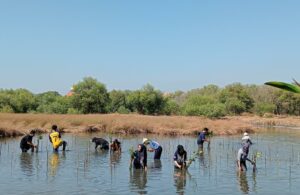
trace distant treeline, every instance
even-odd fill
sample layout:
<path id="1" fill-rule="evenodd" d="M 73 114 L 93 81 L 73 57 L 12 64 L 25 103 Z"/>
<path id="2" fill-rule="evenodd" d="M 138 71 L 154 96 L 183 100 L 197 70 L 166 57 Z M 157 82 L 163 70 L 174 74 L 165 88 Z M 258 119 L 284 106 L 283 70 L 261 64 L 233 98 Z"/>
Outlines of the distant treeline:
<path id="1" fill-rule="evenodd" d="M 68 95 L 64 96 L 55 91 L 51 91 L 39 94 L 35 94 L 25 89 L 7 90 L 9 89 L 0 89 L 0 112 L 21 113 L 46 113 L 69 114 L 109 113 L 120 113 L 124 114 L 131 113 L 137 113 L 147 115 L 175 115 L 198 116 L 206 116 L 212 118 L 216 118 L 228 115 L 239 115 L 243 113 L 251 113 L 259 115 L 269 114 L 277 114 L 300 115 L 300 95 L 288 92 L 267 86 L 245 85 L 238 83 L 231 84 L 223 88 L 213 85 L 208 85 L 202 88 L 192 90 L 187 92 L 179 91 L 172 93 L 164 93 L 149 84 L 138 90 L 133 91 L 127 90 L 123 91 L 119 90 L 113 90 L 108 92 L 105 85 L 90 77 L 87 77 L 73 86 L 72 90 Z"/>

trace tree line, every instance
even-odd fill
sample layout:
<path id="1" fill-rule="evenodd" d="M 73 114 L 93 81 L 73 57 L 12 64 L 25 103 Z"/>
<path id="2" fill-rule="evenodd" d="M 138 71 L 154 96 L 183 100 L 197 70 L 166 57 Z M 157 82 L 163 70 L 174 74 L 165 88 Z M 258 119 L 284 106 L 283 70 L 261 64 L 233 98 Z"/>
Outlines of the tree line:
<path id="1" fill-rule="evenodd" d="M 0 89 L 0 112 L 9 113 L 34 113 L 79 114 L 102 113 L 120 113 L 122 114 L 135 113 L 147 115 L 174 115 L 197 116 L 205 116 L 211 118 L 217 118 L 229 115 L 240 115 L 243 113 L 251 113 L 259 115 L 269 114 L 277 114 L 300 115 L 300 94 L 293 93 L 263 85 L 243 85 L 239 83 L 230 84 L 222 88 L 215 85 L 208 85 L 198 89 L 194 89 L 186 92 L 178 91 L 171 93 L 164 93 L 149 84 L 137 90 L 116 90 L 108 91 L 104 84 L 91 77 L 87 77 L 75 84 L 69 95 L 62 95 L 54 91 L 50 91 L 38 94 L 34 94 L 28 90 L 24 89 Z"/>

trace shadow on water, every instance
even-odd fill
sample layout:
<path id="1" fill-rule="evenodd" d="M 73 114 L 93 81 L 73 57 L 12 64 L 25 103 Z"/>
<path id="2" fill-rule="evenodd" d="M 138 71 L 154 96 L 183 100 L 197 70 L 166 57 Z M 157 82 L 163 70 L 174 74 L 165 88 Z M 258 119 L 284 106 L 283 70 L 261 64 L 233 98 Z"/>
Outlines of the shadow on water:
<path id="1" fill-rule="evenodd" d="M 130 171 L 130 183 L 131 189 L 133 192 L 137 192 L 139 194 L 147 194 L 146 186 L 147 182 L 147 171 L 145 171 L 141 169 L 133 169 L 131 170 Z"/>
<path id="2" fill-rule="evenodd" d="M 50 155 L 49 162 L 50 173 L 49 173 L 51 177 L 55 177 L 56 176 L 61 163 L 61 161 L 65 160 L 66 158 L 66 153 L 64 152 L 58 153 L 60 152 L 54 152 Z"/>

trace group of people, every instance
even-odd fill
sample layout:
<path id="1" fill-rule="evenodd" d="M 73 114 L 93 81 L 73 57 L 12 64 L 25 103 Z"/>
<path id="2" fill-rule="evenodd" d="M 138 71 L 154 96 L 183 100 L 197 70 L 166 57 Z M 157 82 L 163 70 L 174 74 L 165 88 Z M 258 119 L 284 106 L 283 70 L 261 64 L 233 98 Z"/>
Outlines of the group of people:
<path id="1" fill-rule="evenodd" d="M 62 146 L 62 150 L 64 151 L 66 150 L 67 142 L 61 138 L 61 132 L 58 127 L 57 125 L 52 125 L 51 132 L 49 135 L 49 140 L 52 145 L 54 152 L 58 152 L 60 146 Z M 121 152 L 121 144 L 118 139 L 115 139 L 110 145 L 105 139 L 101 138 L 94 137 L 91 141 L 95 143 L 95 147 L 96 151 L 99 145 L 101 150 L 108 150 L 110 146 L 111 150 L 111 151 L 118 152 L 116 151 Z M 29 134 L 24 136 L 21 140 L 20 145 L 22 152 L 26 152 L 30 149 L 33 153 L 36 147 L 37 149 L 37 145 L 33 144 L 32 140 L 35 135 L 36 131 L 37 130 L 31 130 Z"/>
<path id="2" fill-rule="evenodd" d="M 151 140 L 147 138 L 143 138 L 142 144 L 138 144 L 138 147 L 136 151 L 132 152 L 130 162 L 130 168 L 133 164 L 134 169 L 143 169 L 147 170 L 147 152 L 154 152 L 154 160 L 160 160 L 162 154 L 163 148 L 157 141 Z M 252 164 L 256 163 L 248 159 L 249 149 L 252 144 L 251 140 L 247 132 L 245 132 L 242 141 L 242 147 L 238 150 L 237 159 L 237 166 L 240 171 L 246 171 L 247 169 L 246 161 L 252 162 L 250 163 Z M 99 146 L 101 150 L 108 150 L 109 148 L 114 152 L 121 152 L 121 142 L 117 139 L 113 140 L 110 144 L 106 139 L 94 137 L 91 141 L 95 143 L 95 151 Z M 51 143 L 56 153 L 61 145 L 64 152 L 68 143 L 61 139 L 61 133 L 57 125 L 52 125 L 51 132 L 49 135 L 49 140 Z M 173 157 L 174 163 L 174 167 L 177 169 L 182 169 L 186 168 L 187 164 L 187 153 L 182 145 L 178 145 Z M 25 136 L 21 139 L 20 146 L 22 152 L 26 152 L 31 149 L 32 153 L 37 146 L 33 144 L 32 140 L 35 135 L 35 130 L 31 130 L 29 134 Z M 203 145 L 206 141 L 210 146 L 210 141 L 207 137 L 209 130 L 208 128 L 204 128 L 198 135 L 197 141 L 199 152 L 203 151 Z"/>
<path id="3" fill-rule="evenodd" d="M 138 149 L 131 155 L 131 159 L 130 164 L 133 164 L 134 168 L 139 169 L 147 169 L 147 151 L 151 152 L 155 152 L 154 155 L 154 160 L 159 160 L 161 156 L 162 152 L 162 147 L 158 142 L 144 138 L 143 143 L 138 145 Z M 173 157 L 174 163 L 174 167 L 177 169 L 185 169 L 187 166 L 187 153 L 184 148 L 183 145 L 178 145 Z M 210 145 L 210 140 L 206 137 L 209 133 L 209 129 L 208 128 L 204 128 L 202 132 L 199 135 L 197 139 L 197 143 L 199 148 L 199 150 L 203 150 L 203 145 L 206 141 Z M 149 147 L 147 150 L 147 146 Z"/>
<path id="4" fill-rule="evenodd" d="M 143 140 L 142 144 L 138 144 L 138 147 L 136 151 L 134 151 L 131 155 L 130 166 L 130 168 L 132 164 L 135 169 L 143 169 L 147 170 L 147 151 L 152 152 L 154 152 L 154 160 L 160 160 L 161 156 L 163 150 L 161 145 L 157 142 L 153 140 L 151 140 L 147 138 L 143 138 Z M 148 145 L 148 150 L 147 148 Z"/>
<path id="5" fill-rule="evenodd" d="M 67 144 L 67 142 L 61 139 L 61 133 L 57 125 L 52 125 L 51 132 L 49 135 L 49 140 L 53 147 L 53 150 L 57 152 L 60 146 L 61 146 L 64 148 L 61 150 L 65 151 Z M 29 134 L 24 136 L 21 140 L 20 145 L 22 152 L 26 152 L 30 149 L 33 153 L 35 148 L 37 148 L 37 145 L 33 144 L 32 140 L 35 135 L 36 131 L 35 130 L 31 130 Z"/>

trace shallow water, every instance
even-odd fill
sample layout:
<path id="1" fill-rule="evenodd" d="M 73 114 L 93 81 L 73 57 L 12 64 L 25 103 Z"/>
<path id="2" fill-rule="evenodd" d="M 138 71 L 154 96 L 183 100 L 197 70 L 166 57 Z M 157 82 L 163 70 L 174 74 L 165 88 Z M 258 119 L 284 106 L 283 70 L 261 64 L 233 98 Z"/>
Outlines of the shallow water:
<path id="1" fill-rule="evenodd" d="M 254 144 L 250 149 L 250 158 L 257 150 L 263 154 L 257 159 L 257 172 L 252 172 L 252 165 L 248 162 L 248 170 L 245 174 L 237 172 L 235 163 L 237 150 L 240 146 L 240 136 L 221 137 L 217 136 L 212 138 L 210 149 L 205 145 L 203 154 L 198 157 L 186 172 L 174 170 L 172 157 L 178 144 L 183 144 L 189 155 L 197 149 L 196 138 L 190 137 L 156 137 L 152 135 L 147 137 L 155 139 L 163 146 L 162 161 L 153 161 L 153 153 L 148 153 L 148 171 L 129 170 L 129 163 L 130 157 L 129 150 L 132 146 L 136 147 L 144 136 L 118 137 L 122 142 L 122 155 L 112 154 L 108 152 L 95 151 L 94 146 L 90 141 L 92 134 L 82 134 L 78 135 L 64 134 L 62 138 L 68 142 L 68 152 L 53 153 L 46 135 L 40 141 L 39 153 L 22 153 L 18 146 L 21 138 L 0 140 L 0 184 L 1 194 L 91 194 L 95 193 L 106 194 L 189 194 L 203 193 L 210 194 L 298 194 L 300 178 L 300 130 L 277 129 L 266 134 L 259 134 L 251 135 Z M 109 140 L 108 135 L 96 135 L 104 137 Z M 33 141 L 37 143 L 36 136 Z"/>

